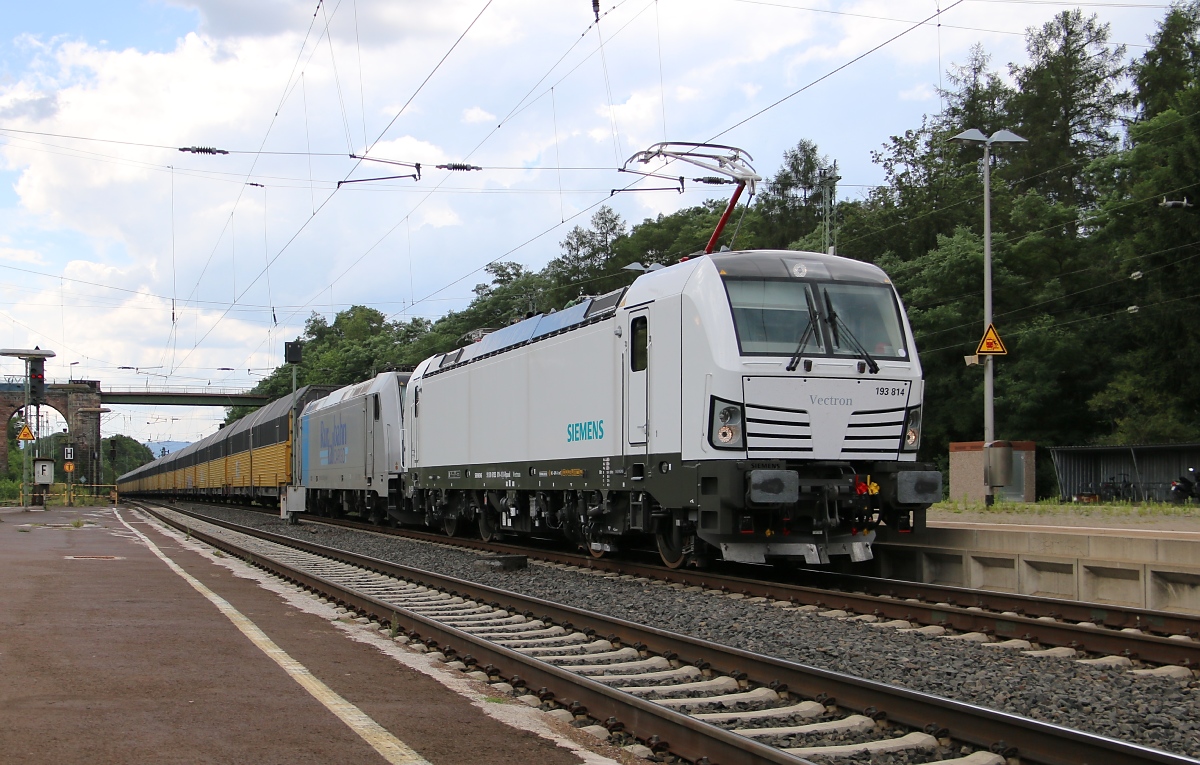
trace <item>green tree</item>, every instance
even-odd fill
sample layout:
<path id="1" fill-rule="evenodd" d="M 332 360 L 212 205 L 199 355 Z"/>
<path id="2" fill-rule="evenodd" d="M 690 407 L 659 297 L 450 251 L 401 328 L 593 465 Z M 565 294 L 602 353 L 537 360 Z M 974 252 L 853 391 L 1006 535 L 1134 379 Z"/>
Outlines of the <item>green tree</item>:
<path id="1" fill-rule="evenodd" d="M 119 434 L 101 440 L 101 458 L 103 479 L 100 483 L 115 484 L 116 478 L 154 460 L 156 456 L 148 447 L 127 436 Z M 115 448 L 115 463 L 112 457 Z M 55 468 L 61 471 L 61 464 Z M 57 453 L 61 458 L 61 449 Z"/>
<path id="2" fill-rule="evenodd" d="M 1016 92 L 991 67 L 991 57 L 978 42 L 969 50 L 967 61 L 963 64 L 952 64 L 945 76 L 951 87 L 938 90 L 945 104 L 939 120 L 944 131 L 953 135 L 970 128 L 976 128 L 989 135 L 997 130 L 1009 127 L 1009 104 Z M 970 161 L 977 159 L 978 149 L 970 147 L 957 148 Z"/>
<path id="3" fill-rule="evenodd" d="M 1031 140 L 1012 160 L 1026 186 L 1037 190 L 1053 201 L 1076 206 L 1094 201 L 1098 191 L 1081 171 L 1091 162 L 1111 152 L 1119 143 L 1118 124 L 1130 95 L 1120 87 L 1125 75 L 1125 47 L 1109 45 L 1110 27 L 1076 9 L 1060 13 L 1038 30 L 1031 29 L 1027 37 L 1028 65 L 1009 65 L 1018 87 L 1009 105 L 1016 132 Z"/>
<path id="4" fill-rule="evenodd" d="M 821 155 L 815 142 L 804 138 L 785 152 L 781 169 L 766 182 L 755 206 L 761 221 L 759 228 L 763 247 L 783 248 L 809 234 L 822 225 L 821 213 L 822 197 L 825 193 L 835 194 L 835 186 L 823 186 L 821 182 L 834 173 L 833 164 L 827 156 Z"/>
<path id="5" fill-rule="evenodd" d="M 1172 107 L 1178 93 L 1195 84 L 1200 71 L 1200 2 L 1194 1 L 1173 5 L 1168 11 L 1151 40 L 1153 46 L 1131 67 L 1135 86 L 1134 99 L 1141 119 L 1150 119 Z"/>

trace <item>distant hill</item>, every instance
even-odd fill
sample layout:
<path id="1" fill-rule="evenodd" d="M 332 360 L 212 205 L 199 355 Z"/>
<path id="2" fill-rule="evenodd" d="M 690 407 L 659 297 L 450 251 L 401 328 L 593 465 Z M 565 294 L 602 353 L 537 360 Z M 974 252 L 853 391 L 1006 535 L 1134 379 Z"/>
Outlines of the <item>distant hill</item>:
<path id="1" fill-rule="evenodd" d="M 151 451 L 156 459 L 161 455 L 165 447 L 167 455 L 190 444 L 192 442 L 166 441 L 151 441 L 144 444 Z"/>

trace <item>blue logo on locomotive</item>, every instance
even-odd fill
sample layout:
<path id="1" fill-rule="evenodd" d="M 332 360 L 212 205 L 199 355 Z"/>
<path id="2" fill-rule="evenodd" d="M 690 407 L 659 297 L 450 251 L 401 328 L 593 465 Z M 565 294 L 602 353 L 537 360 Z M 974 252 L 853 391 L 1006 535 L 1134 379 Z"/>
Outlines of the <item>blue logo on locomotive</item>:
<path id="1" fill-rule="evenodd" d="M 604 420 L 591 421 L 572 423 L 567 425 L 567 442 L 570 443 L 579 441 L 600 440 L 604 438 Z"/>
<path id="2" fill-rule="evenodd" d="M 322 419 L 319 424 L 320 456 L 320 464 L 324 466 L 331 465 L 346 464 L 348 455 L 348 436 L 346 424 L 342 423 L 339 415 L 337 423 L 328 427 Z"/>

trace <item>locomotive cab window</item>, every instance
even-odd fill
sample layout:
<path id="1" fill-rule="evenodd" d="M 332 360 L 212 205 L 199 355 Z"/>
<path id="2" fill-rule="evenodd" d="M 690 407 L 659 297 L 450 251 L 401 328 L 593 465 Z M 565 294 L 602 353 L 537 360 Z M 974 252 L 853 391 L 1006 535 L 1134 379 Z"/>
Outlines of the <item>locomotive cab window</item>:
<path id="1" fill-rule="evenodd" d="M 631 371 L 636 372 L 645 371 L 648 366 L 648 324 L 645 315 L 634 319 L 631 323 Z"/>
<path id="2" fill-rule="evenodd" d="M 850 329 L 849 338 L 844 331 L 832 335 L 833 355 L 858 356 L 857 343 L 872 356 L 887 358 L 903 358 L 907 355 L 896 305 L 890 290 L 870 285 L 846 284 L 821 285 L 823 307 L 831 306 L 842 330 Z"/>
<path id="3" fill-rule="evenodd" d="M 802 353 L 824 353 L 823 340 L 819 326 L 810 326 L 814 320 L 815 300 L 810 285 L 794 281 L 730 280 L 726 284 L 738 336 L 743 354 L 791 355 L 803 341 Z"/>
<path id="4" fill-rule="evenodd" d="M 809 281 L 730 278 L 725 283 L 741 353 L 745 356 L 790 356 L 797 353 L 812 356 L 858 356 L 860 347 L 876 358 L 907 359 L 907 354 L 898 305 L 891 287 L 881 284 L 859 284 L 830 281 Z"/>
<path id="5" fill-rule="evenodd" d="M 381 417 L 381 407 L 380 398 L 379 394 L 373 394 L 373 410 L 374 420 L 378 421 Z"/>

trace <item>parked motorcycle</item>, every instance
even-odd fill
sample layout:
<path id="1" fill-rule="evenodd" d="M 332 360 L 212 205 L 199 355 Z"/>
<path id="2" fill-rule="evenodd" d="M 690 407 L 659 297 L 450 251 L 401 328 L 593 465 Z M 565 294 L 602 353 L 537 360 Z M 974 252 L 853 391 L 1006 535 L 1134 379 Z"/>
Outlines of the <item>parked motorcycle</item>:
<path id="1" fill-rule="evenodd" d="M 1194 498 L 1200 499 L 1200 478 L 1195 467 L 1188 467 L 1184 475 L 1171 483 L 1167 501 L 1173 504 L 1183 504 Z"/>

